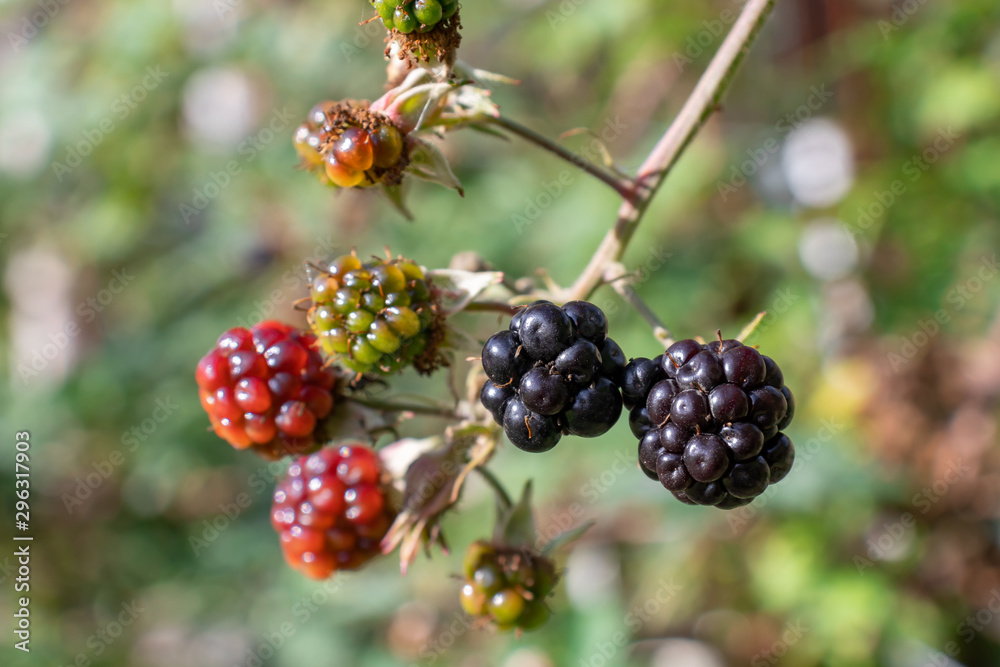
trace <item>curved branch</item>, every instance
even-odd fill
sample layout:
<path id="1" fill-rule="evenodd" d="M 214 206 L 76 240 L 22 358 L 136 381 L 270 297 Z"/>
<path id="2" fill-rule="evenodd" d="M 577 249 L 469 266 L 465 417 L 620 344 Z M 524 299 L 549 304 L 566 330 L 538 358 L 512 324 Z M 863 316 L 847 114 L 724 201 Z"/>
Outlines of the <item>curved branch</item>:
<path id="1" fill-rule="evenodd" d="M 619 210 L 616 224 L 607 234 L 585 269 L 563 296 L 564 300 L 585 299 L 601 284 L 606 268 L 612 263 L 621 259 L 653 197 L 672 168 L 710 116 L 714 113 L 732 82 L 739 66 L 773 8 L 775 0 L 749 0 L 738 19 L 677 116 L 643 163 L 635 180 L 635 191 L 626 197 Z"/>

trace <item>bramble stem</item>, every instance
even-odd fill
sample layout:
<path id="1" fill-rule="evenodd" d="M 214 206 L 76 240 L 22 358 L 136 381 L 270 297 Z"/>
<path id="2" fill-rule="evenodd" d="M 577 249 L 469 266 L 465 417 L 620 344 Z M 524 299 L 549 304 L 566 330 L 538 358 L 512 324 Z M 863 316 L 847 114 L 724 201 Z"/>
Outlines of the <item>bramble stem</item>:
<path id="1" fill-rule="evenodd" d="M 627 303 L 633 307 L 652 328 L 654 337 L 665 347 L 669 347 L 674 341 L 669 330 L 633 287 L 630 282 L 630 276 L 626 272 L 624 266 L 615 261 L 606 272 L 604 282 L 610 285 Z"/>
<path id="2" fill-rule="evenodd" d="M 634 184 L 628 179 L 615 174 L 575 153 L 542 135 L 520 124 L 513 120 L 497 114 L 497 115 L 484 115 L 484 120 L 500 127 L 552 153 L 597 178 L 609 186 L 625 199 L 629 201 L 634 195 Z"/>
<path id="3" fill-rule="evenodd" d="M 501 483 L 491 471 L 483 467 L 475 467 L 476 470 L 493 490 L 497 495 L 505 509 L 510 508 L 513 504 L 511 499 Z"/>
<path id="4" fill-rule="evenodd" d="M 370 398 L 364 398 L 357 396 L 349 396 L 345 399 L 372 409 L 387 412 L 402 412 L 406 411 L 424 415 L 439 417 L 458 421 L 461 417 L 452 410 L 443 406 L 424 405 L 409 403 L 398 403 Z"/>
<path id="5" fill-rule="evenodd" d="M 493 312 L 497 312 L 509 315 L 515 314 L 520 308 L 503 302 L 495 301 L 480 301 L 482 302 L 472 301 L 463 309 L 466 311 Z"/>
<path id="6" fill-rule="evenodd" d="M 641 166 L 635 181 L 636 192 L 623 195 L 625 199 L 619 210 L 616 224 L 608 233 L 577 280 L 563 295 L 564 300 L 586 299 L 601 284 L 607 267 L 621 259 L 653 197 L 672 168 L 710 116 L 714 113 L 732 82 L 740 64 L 773 8 L 775 0 L 748 0 L 736 22 L 675 119 Z"/>

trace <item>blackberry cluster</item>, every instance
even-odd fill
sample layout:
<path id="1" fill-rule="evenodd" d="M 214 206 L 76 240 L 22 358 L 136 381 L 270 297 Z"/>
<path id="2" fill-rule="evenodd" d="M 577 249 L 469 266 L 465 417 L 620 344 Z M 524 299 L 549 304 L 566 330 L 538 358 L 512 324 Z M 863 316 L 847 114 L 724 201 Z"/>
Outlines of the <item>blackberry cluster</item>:
<path id="1" fill-rule="evenodd" d="M 314 579 L 325 579 L 338 570 L 352 570 L 358 568 L 380 553 L 380 542 L 395 517 L 386 497 L 379 460 L 375 452 L 361 443 L 328 448 L 297 460 L 289 467 L 285 477 L 276 487 L 271 517 L 274 529 L 279 533 L 284 557 L 291 567 Z"/>
<path id="2" fill-rule="evenodd" d="M 318 426 L 333 410 L 336 376 L 325 365 L 315 346 L 316 336 L 275 321 L 266 321 L 249 328 L 234 328 L 227 331 L 218 339 L 217 345 L 200 360 L 195 371 L 201 404 L 209 416 L 214 432 L 237 449 L 252 448 L 265 458 L 276 459 L 287 454 L 302 454 L 316 449 L 322 440 L 317 434 Z"/>
<path id="3" fill-rule="evenodd" d="M 461 590 L 460 599 L 463 609 L 472 617 L 495 622 L 500 630 L 518 629 L 531 630 L 540 627 L 548 620 L 551 612 L 544 600 L 554 588 L 559 578 L 551 561 L 530 551 L 498 548 L 483 541 L 477 541 L 470 545 L 465 556 L 463 566 L 464 583 Z"/>
<path id="4" fill-rule="evenodd" d="M 391 185 L 400 182 L 407 160 L 404 134 L 387 118 L 370 110 L 361 103 L 323 101 L 313 107 L 306 122 L 297 128 L 293 141 L 304 167 L 320 174 L 325 181 L 339 187 L 367 187 L 380 183 Z"/>
<path id="5" fill-rule="evenodd" d="M 636 358 L 625 367 L 622 388 L 625 404 L 630 410 L 630 427 L 639 440 L 639 464 L 646 475 L 657 480 L 682 502 L 731 509 L 747 504 L 771 485 L 786 477 L 794 461 L 794 448 L 788 437 L 780 431 L 788 426 L 795 412 L 793 395 L 785 385 L 781 370 L 771 358 L 735 340 L 720 339 L 704 345 L 690 339 L 678 341 L 655 359 Z"/>
<path id="6" fill-rule="evenodd" d="M 339 257 L 331 262 L 326 270 L 314 277 L 311 287 L 312 305 L 308 312 L 308 321 L 322 351 L 338 363 L 358 373 L 376 372 L 386 374 L 393 373 L 411 363 L 421 372 L 429 373 L 445 362 L 437 350 L 443 333 L 443 323 L 424 272 L 419 266 L 401 257 L 388 259 L 375 258 L 364 263 L 354 254 Z"/>
<path id="7" fill-rule="evenodd" d="M 459 0 L 369 0 L 388 30 L 395 30 L 403 34 L 409 34 L 414 32 L 425 33 L 435 29 L 440 22 L 453 16 L 459 8 Z"/>
<path id="8" fill-rule="evenodd" d="M 568 302 L 561 308 L 548 301 L 537 301 L 515 314 L 508 329 L 495 334 L 484 345 L 481 362 L 488 377 L 481 390 L 481 401 L 515 446 L 528 452 L 544 452 L 556 446 L 563 434 L 596 437 L 606 432 L 618 421 L 622 408 L 622 397 L 618 385 L 624 370 L 625 358 L 621 348 L 608 336 L 608 321 L 599 307 L 584 301 Z"/>

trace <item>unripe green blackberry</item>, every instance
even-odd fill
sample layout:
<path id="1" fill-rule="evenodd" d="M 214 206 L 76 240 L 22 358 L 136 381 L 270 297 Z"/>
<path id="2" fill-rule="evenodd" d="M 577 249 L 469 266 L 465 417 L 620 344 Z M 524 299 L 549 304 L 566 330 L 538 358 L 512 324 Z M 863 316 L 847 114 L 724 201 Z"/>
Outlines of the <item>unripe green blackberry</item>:
<path id="1" fill-rule="evenodd" d="M 458 10 L 458 0 L 369 0 L 378 14 L 386 28 L 406 34 L 416 31 L 426 33 L 435 29 L 441 21 L 452 17 Z"/>
<path id="2" fill-rule="evenodd" d="M 544 625 L 551 613 L 544 600 L 552 591 L 559 577 L 552 562 L 532 550 L 495 546 L 484 541 L 476 541 L 468 547 L 463 564 L 464 583 L 460 592 L 461 607 L 471 616 L 492 621 L 501 630 L 516 629 L 531 630 Z"/>
<path id="3" fill-rule="evenodd" d="M 446 363 L 438 349 L 443 333 L 443 319 L 423 269 L 403 257 L 384 259 L 376 258 L 364 263 L 353 253 L 336 258 L 325 270 L 314 276 L 311 287 L 312 305 L 308 312 L 308 321 L 322 352 L 330 359 L 355 372 L 391 374 L 412 363 L 419 372 L 427 374 Z"/>
<path id="4" fill-rule="evenodd" d="M 460 43 L 458 10 L 460 0 L 369 0 L 384 25 L 390 32 L 392 39 L 399 47 L 398 55 L 402 59 L 416 58 L 429 63 L 432 57 L 443 62 L 451 62 Z M 391 49 L 386 48 L 386 55 L 390 55 Z"/>

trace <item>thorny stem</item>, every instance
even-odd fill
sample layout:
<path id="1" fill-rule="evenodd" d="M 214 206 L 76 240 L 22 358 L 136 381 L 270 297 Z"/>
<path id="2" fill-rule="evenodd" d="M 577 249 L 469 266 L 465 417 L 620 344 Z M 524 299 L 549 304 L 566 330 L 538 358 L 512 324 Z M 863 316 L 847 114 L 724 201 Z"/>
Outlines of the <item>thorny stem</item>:
<path id="1" fill-rule="evenodd" d="M 399 403 L 370 398 L 364 398 L 356 396 L 347 396 L 347 400 L 369 408 L 386 412 L 402 412 L 407 411 L 412 413 L 439 417 L 451 420 L 457 421 L 462 418 L 452 410 L 443 406 L 425 405 L 410 403 Z"/>
<path id="2" fill-rule="evenodd" d="M 503 128 L 510 132 L 527 140 L 565 160 L 602 181 L 613 189 L 627 201 L 634 196 L 635 188 L 631 180 L 620 176 L 611 172 L 540 134 L 498 113 L 484 116 L 484 120 Z"/>
<path id="3" fill-rule="evenodd" d="M 625 200 L 619 210 L 616 224 L 608 233 L 577 280 L 562 296 L 564 300 L 586 299 L 601 283 L 608 265 L 621 259 L 653 197 L 681 155 L 710 116 L 714 113 L 733 80 L 740 64 L 773 8 L 775 0 L 748 0 L 739 17 L 678 115 L 641 166 L 635 181 L 635 190 L 623 196 Z"/>
<path id="4" fill-rule="evenodd" d="M 505 509 L 510 508 L 513 504 L 512 500 L 504 488 L 502 484 L 491 471 L 483 467 L 476 467 L 476 470 L 493 490 L 497 495 Z"/>
<path id="5" fill-rule="evenodd" d="M 671 333 L 656 314 L 644 301 L 630 283 L 631 276 L 625 272 L 625 267 L 615 261 L 606 272 L 604 281 L 608 284 L 630 305 L 635 309 L 652 328 L 654 337 L 665 347 L 669 347 L 674 341 Z"/>
<path id="6" fill-rule="evenodd" d="M 474 301 L 466 305 L 465 311 L 496 312 L 503 313 L 507 315 L 514 315 L 520 308 L 503 302 L 495 301 L 484 301 L 480 302 Z"/>

